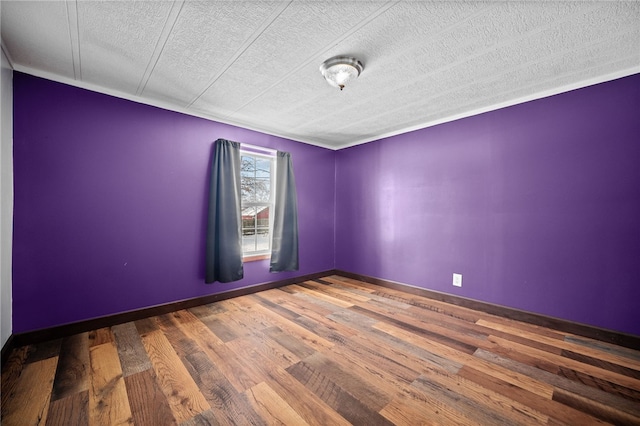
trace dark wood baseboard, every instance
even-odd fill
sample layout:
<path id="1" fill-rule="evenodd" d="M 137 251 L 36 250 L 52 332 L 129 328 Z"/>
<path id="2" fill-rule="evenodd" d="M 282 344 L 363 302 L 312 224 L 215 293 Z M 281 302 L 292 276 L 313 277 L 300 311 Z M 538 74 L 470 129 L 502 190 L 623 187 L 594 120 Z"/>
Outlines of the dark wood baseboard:
<path id="1" fill-rule="evenodd" d="M 6 361 L 8 358 L 11 352 L 15 346 L 13 340 L 14 342 L 14 336 L 12 335 L 11 334 L 5 343 L 2 347 L 1 352 L 1 366 L 4 366 Z"/>
<path id="2" fill-rule="evenodd" d="M 334 274 L 394 289 L 448 303 L 512 319 L 610 343 L 640 351 L 640 336 L 633 335 L 534 313 L 417 287 L 392 281 L 340 270 L 329 270 L 321 272 L 257 285 L 229 291 L 145 308 L 28 332 L 11 335 L 2 348 L 1 359 L 3 367 L 13 348 L 59 338 L 88 331 L 173 312 L 261 291 L 325 277 Z"/>
<path id="3" fill-rule="evenodd" d="M 223 292 L 169 303 L 86 320 L 28 332 L 11 335 L 2 349 L 2 364 L 3 366 L 12 349 L 23 345 L 34 344 L 71 335 L 101 328 L 108 327 L 153 316 L 161 315 L 179 310 L 186 309 L 198 306 L 270 289 L 320 278 L 335 274 L 335 269 L 266 283 Z"/>
<path id="4" fill-rule="evenodd" d="M 640 336 L 633 335 L 557 318 L 535 313 L 444 293 L 387 280 L 345 271 L 337 270 L 336 274 L 342 276 L 382 286 L 425 297 L 463 307 L 531 324 L 554 329 L 559 331 L 573 334 L 637 350 L 640 350 Z"/>

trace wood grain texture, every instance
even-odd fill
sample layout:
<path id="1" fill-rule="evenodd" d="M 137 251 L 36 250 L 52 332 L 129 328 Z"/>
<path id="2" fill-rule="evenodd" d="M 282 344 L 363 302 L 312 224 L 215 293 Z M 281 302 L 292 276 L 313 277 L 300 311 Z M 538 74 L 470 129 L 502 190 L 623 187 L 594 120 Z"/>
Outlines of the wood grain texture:
<path id="1" fill-rule="evenodd" d="M 112 329 L 115 339 L 122 370 L 125 377 L 147 370 L 151 368 L 151 364 L 135 325 L 133 322 L 123 324 L 114 326 Z"/>
<path id="2" fill-rule="evenodd" d="M 248 400 L 253 407 L 268 424 L 299 425 L 304 426 L 308 424 L 297 412 L 268 385 L 264 381 L 244 392 Z"/>
<path id="3" fill-rule="evenodd" d="M 71 394 L 63 398 L 52 401 L 50 406 L 46 424 L 47 426 L 68 425 L 89 425 L 89 391 L 82 391 L 78 393 Z M 97 424 L 109 424 L 107 423 L 94 423 Z"/>
<path id="4" fill-rule="evenodd" d="M 2 425 L 38 424 L 65 425 L 105 424 L 166 425 L 365 425 L 475 425 L 582 425 L 601 424 L 640 425 L 640 351 L 504 317 L 412 293 L 338 276 L 329 276 L 201 306 L 194 306 L 58 339 L 13 348 L 2 371 Z"/>
<path id="5" fill-rule="evenodd" d="M 15 379 L 15 385 L 7 386 L 7 396 L 3 395 L 2 414 L 2 424 L 7 426 L 16 425 L 45 425 L 51 398 L 51 391 L 58 362 L 58 358 L 48 358 L 48 359 L 28 364 L 24 366 L 19 377 Z"/>
<path id="6" fill-rule="evenodd" d="M 80 333 L 63 339 L 58 360 L 57 369 L 51 398 L 52 402 L 83 391 L 87 391 L 89 386 L 88 374 L 89 364 L 89 345 L 87 333 Z"/>
<path id="7" fill-rule="evenodd" d="M 152 368 L 126 377 L 124 379 L 133 419 L 135 425 L 166 425 L 168 426 L 177 424 L 168 402 L 161 388 L 157 377 Z"/>
<path id="8" fill-rule="evenodd" d="M 90 423 L 98 425 L 124 425 L 133 423 L 128 397 L 116 346 L 110 340 L 105 343 L 91 347 L 90 352 L 90 364 L 91 365 L 89 397 Z"/>
<path id="9" fill-rule="evenodd" d="M 179 423 L 188 419 L 210 408 L 210 406 L 188 372 L 185 366 L 171 346 L 167 338 L 159 329 L 142 335 L 142 340 L 162 390 L 168 402 L 175 419 Z"/>

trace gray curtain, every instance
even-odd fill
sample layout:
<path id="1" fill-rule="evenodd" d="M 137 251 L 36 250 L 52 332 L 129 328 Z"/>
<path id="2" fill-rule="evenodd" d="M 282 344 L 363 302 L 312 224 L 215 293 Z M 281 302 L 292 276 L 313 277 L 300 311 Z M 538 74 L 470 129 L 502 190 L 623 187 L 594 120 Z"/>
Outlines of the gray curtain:
<path id="1" fill-rule="evenodd" d="M 205 283 L 238 281 L 243 278 L 242 242 L 241 227 L 241 177 L 240 172 L 241 166 L 240 143 L 219 139 L 215 143 L 215 147 L 211 170 L 210 183 L 207 232 L 206 239 L 206 268 Z"/>
<path id="2" fill-rule="evenodd" d="M 295 271 L 299 269 L 298 254 L 298 229 L 297 198 L 291 157 L 289 153 L 278 151 L 276 161 L 276 196 L 275 203 L 270 272 Z"/>

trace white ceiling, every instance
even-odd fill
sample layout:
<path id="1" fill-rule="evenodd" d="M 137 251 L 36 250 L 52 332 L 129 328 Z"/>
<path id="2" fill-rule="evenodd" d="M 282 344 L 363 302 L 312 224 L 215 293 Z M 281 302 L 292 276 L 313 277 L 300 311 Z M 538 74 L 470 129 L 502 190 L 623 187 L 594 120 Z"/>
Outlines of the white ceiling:
<path id="1" fill-rule="evenodd" d="M 1 1 L 2 48 L 16 70 L 129 99 L 333 149 L 354 145 L 489 110 L 640 72 L 640 2 L 534 1 L 467 2 L 453 1 L 184 1 Z M 360 78 L 341 92 L 324 81 L 318 69 L 323 60 L 341 54 L 354 55 L 366 66 Z"/>

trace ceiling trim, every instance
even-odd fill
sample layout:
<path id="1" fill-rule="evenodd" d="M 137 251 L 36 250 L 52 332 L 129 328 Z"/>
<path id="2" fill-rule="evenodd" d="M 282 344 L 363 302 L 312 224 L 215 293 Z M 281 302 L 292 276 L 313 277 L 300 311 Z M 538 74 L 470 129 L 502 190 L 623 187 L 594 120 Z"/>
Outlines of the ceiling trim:
<path id="1" fill-rule="evenodd" d="M 355 141 L 351 143 L 341 145 L 333 148 L 338 150 L 407 133 L 477 115 L 532 101 L 548 97 L 617 79 L 640 73 L 640 66 L 636 66 L 631 68 L 609 74 L 588 79 L 540 92 L 491 105 L 486 107 L 475 109 L 462 113 L 404 128 L 376 136 L 372 138 L 366 138 Z"/>
<path id="2" fill-rule="evenodd" d="M 31 75 L 56 82 L 122 99 L 171 111 L 220 123 L 234 126 L 261 133 L 311 145 L 335 151 L 335 147 L 314 141 L 309 141 L 298 139 L 293 139 L 289 136 L 265 129 L 249 125 L 248 124 L 213 115 L 202 114 L 170 103 L 146 98 L 103 87 L 95 84 L 82 81 L 35 69 L 18 64 L 12 62 L 12 68 L 16 71 Z"/>
<path id="3" fill-rule="evenodd" d="M 339 145 L 328 145 L 317 141 L 300 138 L 294 139 L 290 136 L 263 128 L 259 128 L 218 116 L 202 114 L 163 101 L 154 101 L 137 96 L 110 89 L 97 85 L 22 66 L 11 62 L 3 43 L 2 49 L 14 70 L 46 79 L 84 89 L 151 106 L 238 127 L 335 151 L 411 132 L 504 108 L 598 84 L 640 73 L 640 65 L 613 73 L 580 81 L 549 90 L 539 92 L 526 96 L 499 103 L 458 114 L 385 133 L 374 137 L 358 139 L 350 143 Z"/>
<path id="4" fill-rule="evenodd" d="M 13 71 L 14 67 L 14 63 L 9 53 L 9 51 L 6 47 L 4 41 L 0 39 L 0 49 L 7 60 L 9 66 Z"/>

